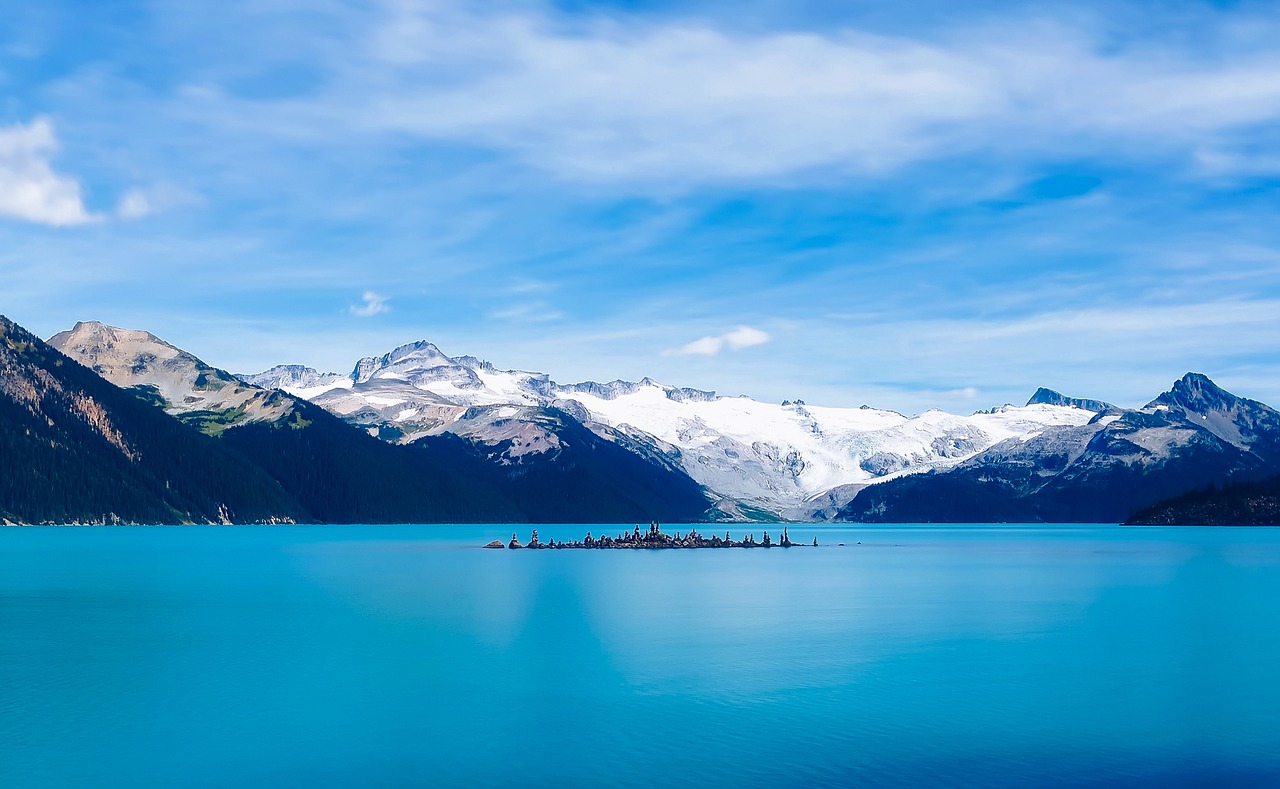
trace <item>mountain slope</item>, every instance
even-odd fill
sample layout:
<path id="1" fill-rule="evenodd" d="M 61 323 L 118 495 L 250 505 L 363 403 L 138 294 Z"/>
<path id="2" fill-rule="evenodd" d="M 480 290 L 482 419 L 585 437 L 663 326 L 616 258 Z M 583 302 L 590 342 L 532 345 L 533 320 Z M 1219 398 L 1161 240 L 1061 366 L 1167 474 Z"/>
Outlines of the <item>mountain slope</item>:
<path id="1" fill-rule="evenodd" d="M 323 523 L 350 523 L 522 522 L 530 519 L 506 495 L 480 477 L 437 453 L 415 451 L 410 447 L 387 444 L 347 424 L 312 403 L 296 401 L 288 419 L 275 422 L 252 421 L 223 431 L 221 439 L 256 462 L 291 492 Z"/>
<path id="2" fill-rule="evenodd" d="M 453 465 L 497 488 L 534 522 L 644 522 L 655 518 L 664 522 L 689 522 L 706 520 L 710 502 L 700 486 L 686 475 L 598 435 L 567 414 L 546 408 L 535 417 L 557 444 L 554 448 L 540 453 L 515 452 L 515 438 L 492 444 L 471 440 L 449 433 L 420 439 L 411 446 L 453 458 Z"/>
<path id="3" fill-rule="evenodd" d="M 1126 411 L 1112 408 L 1080 427 L 1054 427 L 1031 439 L 1005 441 L 949 470 L 894 480 L 863 490 L 838 514 L 841 519 L 880 522 L 984 522 L 988 521 L 1123 522 L 1138 510 L 1186 491 L 1233 479 L 1255 479 L 1276 468 L 1270 429 L 1275 412 L 1265 405 L 1228 395 L 1202 376 L 1189 374 L 1145 408 Z"/>
<path id="4" fill-rule="evenodd" d="M 280 485 L 238 453 L 174 420 L 131 393 L 120 390 L 5 318 L 0 317 L 0 517 L 13 522 L 93 523 L 112 522 L 176 523 L 309 521 L 308 513 Z"/>

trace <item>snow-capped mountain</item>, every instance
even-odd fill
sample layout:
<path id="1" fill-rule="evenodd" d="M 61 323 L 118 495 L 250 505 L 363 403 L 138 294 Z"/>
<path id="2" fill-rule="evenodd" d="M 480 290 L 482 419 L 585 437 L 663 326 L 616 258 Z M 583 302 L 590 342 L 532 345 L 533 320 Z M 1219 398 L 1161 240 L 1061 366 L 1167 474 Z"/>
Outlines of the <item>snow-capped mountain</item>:
<path id="1" fill-rule="evenodd" d="M 1228 479 L 1247 480 L 1280 472 L 1280 414 L 1266 405 L 1227 393 L 1203 375 L 1190 373 L 1142 409 L 1108 408 L 1085 425 L 1051 427 L 1032 437 L 1007 439 L 946 470 L 893 481 L 860 494 L 839 513 L 847 519 L 894 522 L 935 521 L 1124 521 L 1139 510 L 1167 498 Z"/>
<path id="2" fill-rule="evenodd" d="M 846 502 L 860 487 L 905 474 L 954 465 L 1004 440 L 1032 438 L 1050 427 L 1086 425 L 1097 414 L 1076 404 L 1033 403 L 1023 407 L 1007 406 L 968 415 L 953 415 L 935 409 L 913 417 L 878 409 L 810 406 L 799 400 L 776 404 L 661 384 L 647 378 L 637 382 L 558 384 L 542 373 L 502 370 L 471 356 L 450 357 L 430 342 L 404 345 L 382 356 L 361 359 L 348 377 L 289 366 L 240 378 L 253 383 L 280 381 L 284 388 L 392 441 L 411 442 L 424 436 L 452 433 L 491 444 L 511 440 L 510 453 L 537 453 L 556 446 L 557 436 L 542 423 L 548 412 L 566 413 L 609 440 L 668 461 L 710 490 L 726 512 L 739 513 L 742 506 L 789 517 L 806 517 Z"/>
<path id="3" fill-rule="evenodd" d="M 298 396 L 306 396 L 302 393 L 313 392 L 320 393 L 343 381 L 348 380 L 346 376 L 335 373 L 322 374 L 313 369 L 299 365 L 280 365 L 253 376 L 240 376 L 241 380 L 251 385 L 267 389 L 276 389 L 285 390 Z"/>
<path id="4" fill-rule="evenodd" d="M 1052 406 L 1002 407 L 992 412 L 958 416 L 934 409 L 913 417 L 873 408 L 838 408 L 809 406 L 799 400 L 782 404 L 763 403 L 745 397 L 673 398 L 671 388 L 649 385 L 611 399 L 581 392 L 566 394 L 597 420 L 619 428 L 641 431 L 681 450 L 689 474 L 721 495 L 788 512 L 839 486 L 871 483 L 904 473 L 953 464 L 1007 438 L 1033 435 L 1052 425 L 1076 425 L 1088 422 L 1094 415 L 1079 408 Z"/>

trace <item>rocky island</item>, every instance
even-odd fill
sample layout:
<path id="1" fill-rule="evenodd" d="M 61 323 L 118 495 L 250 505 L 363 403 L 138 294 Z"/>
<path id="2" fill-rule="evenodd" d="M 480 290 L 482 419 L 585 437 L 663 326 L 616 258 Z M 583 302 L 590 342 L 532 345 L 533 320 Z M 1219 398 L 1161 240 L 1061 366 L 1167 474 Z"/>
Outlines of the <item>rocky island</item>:
<path id="1" fill-rule="evenodd" d="M 668 549 L 797 547 L 797 543 L 793 543 L 785 526 L 780 539 L 774 542 L 766 531 L 758 543 L 752 533 L 742 540 L 733 540 L 727 531 L 723 538 L 716 535 L 707 537 L 692 529 L 687 533 L 665 534 L 657 523 L 653 522 L 643 534 L 637 525 L 632 533 L 621 533 L 615 536 L 602 535 L 595 538 L 589 531 L 582 541 L 557 541 L 553 539 L 546 542 L 541 542 L 537 530 L 533 530 L 529 543 L 522 545 L 514 532 L 509 543 L 505 545 L 496 539 L 484 547 L 491 548 L 528 549 Z M 811 546 L 817 547 L 818 543 L 815 536 Z"/>

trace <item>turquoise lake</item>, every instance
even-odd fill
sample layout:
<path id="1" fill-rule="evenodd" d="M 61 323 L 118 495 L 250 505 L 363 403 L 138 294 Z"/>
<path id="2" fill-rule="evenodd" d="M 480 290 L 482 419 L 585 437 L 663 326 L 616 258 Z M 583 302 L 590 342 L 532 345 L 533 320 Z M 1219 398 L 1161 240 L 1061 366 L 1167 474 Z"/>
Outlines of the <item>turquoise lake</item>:
<path id="1" fill-rule="evenodd" d="M 824 786 L 1280 786 L 1280 530 L 1092 527 L 842 527 L 794 525 L 791 536 L 821 548 L 658 551 L 497 551 L 477 546 L 512 535 L 510 526 L 57 528 L 0 528 L 0 787 Z M 542 538 L 581 538 L 589 527 L 543 527 Z"/>

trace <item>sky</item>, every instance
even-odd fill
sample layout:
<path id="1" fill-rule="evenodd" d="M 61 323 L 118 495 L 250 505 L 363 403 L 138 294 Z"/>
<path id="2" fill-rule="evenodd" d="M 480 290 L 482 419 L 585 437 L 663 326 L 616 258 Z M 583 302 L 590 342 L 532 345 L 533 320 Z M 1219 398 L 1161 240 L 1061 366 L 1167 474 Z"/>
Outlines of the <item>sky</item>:
<path id="1" fill-rule="evenodd" d="M 221 368 L 248 373 L 286 362 L 345 372 L 360 358 L 420 339 L 509 368 L 548 372 L 559 382 L 642 378 L 776 401 L 962 412 L 1025 400 L 1036 387 L 1141 406 L 1187 371 L 1204 372 L 1234 392 L 1280 406 L 1280 6 L 1274 2 L 1028 2 L 587 1 L 251 0 L 84 3 L 0 0 L 0 312 L 45 337 L 85 319 L 148 330 Z"/>

